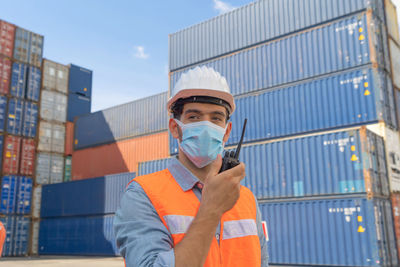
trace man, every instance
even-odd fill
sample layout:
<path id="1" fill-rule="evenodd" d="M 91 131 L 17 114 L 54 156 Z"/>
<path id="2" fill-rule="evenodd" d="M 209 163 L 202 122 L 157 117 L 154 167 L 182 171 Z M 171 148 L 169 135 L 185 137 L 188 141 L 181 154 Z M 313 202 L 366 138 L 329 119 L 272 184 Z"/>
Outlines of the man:
<path id="1" fill-rule="evenodd" d="M 240 181 L 245 177 L 245 164 L 241 163 L 235 167 L 219 173 L 221 167 L 223 147 L 231 131 L 232 123 L 227 121 L 235 109 L 234 99 L 225 78 L 211 68 L 198 67 L 183 74 L 172 91 L 166 108 L 174 115 L 169 121 L 169 129 L 172 135 L 179 143 L 179 154 L 165 170 L 136 178 L 130 183 L 121 201 L 121 205 L 115 216 L 114 222 L 117 244 L 128 267 L 139 266 L 258 266 L 267 266 L 267 246 L 261 223 L 261 219 L 256 199 L 248 189 L 240 185 Z"/>

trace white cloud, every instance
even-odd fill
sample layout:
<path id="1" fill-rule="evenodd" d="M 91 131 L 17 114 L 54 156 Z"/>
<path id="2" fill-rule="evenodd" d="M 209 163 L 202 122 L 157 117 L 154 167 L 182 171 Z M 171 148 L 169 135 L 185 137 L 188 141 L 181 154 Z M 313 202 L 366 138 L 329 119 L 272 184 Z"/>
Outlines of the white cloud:
<path id="1" fill-rule="evenodd" d="M 228 3 L 218 0 L 213 0 L 214 4 L 214 9 L 216 10 L 221 14 L 228 12 L 236 8 Z"/>
<path id="2" fill-rule="evenodd" d="M 141 59 L 146 59 L 150 56 L 144 52 L 144 47 L 142 46 L 135 46 L 134 49 L 135 53 L 134 56 Z"/>

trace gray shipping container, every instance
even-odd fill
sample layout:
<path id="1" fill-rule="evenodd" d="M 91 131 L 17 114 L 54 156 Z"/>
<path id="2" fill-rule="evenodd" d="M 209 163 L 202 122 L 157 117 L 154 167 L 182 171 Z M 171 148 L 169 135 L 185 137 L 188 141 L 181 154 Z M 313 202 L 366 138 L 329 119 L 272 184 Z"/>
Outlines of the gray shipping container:
<path id="1" fill-rule="evenodd" d="M 40 118 L 49 121 L 66 122 L 67 110 L 67 95 L 54 91 L 42 90 L 41 96 L 40 113 Z"/>
<path id="2" fill-rule="evenodd" d="M 69 70 L 68 66 L 63 65 L 46 59 L 44 59 L 43 64 L 43 89 L 50 90 L 55 90 L 65 94 L 69 93 L 68 92 L 68 80 Z"/>
<path id="3" fill-rule="evenodd" d="M 41 151 L 51 152 L 64 153 L 65 145 L 64 147 L 65 141 L 65 124 L 52 123 L 44 121 L 40 121 L 39 128 L 39 133 L 38 150 Z"/>
<path id="4" fill-rule="evenodd" d="M 63 181 L 64 163 L 64 159 L 63 155 L 53 154 L 51 155 L 51 159 L 50 168 L 51 166 L 50 173 L 50 182 L 51 184 L 64 182 Z"/>
<path id="5" fill-rule="evenodd" d="M 37 154 L 36 173 L 36 183 L 39 184 L 59 183 L 63 181 L 64 164 L 64 159 L 63 155 L 51 153 L 40 152 Z"/>

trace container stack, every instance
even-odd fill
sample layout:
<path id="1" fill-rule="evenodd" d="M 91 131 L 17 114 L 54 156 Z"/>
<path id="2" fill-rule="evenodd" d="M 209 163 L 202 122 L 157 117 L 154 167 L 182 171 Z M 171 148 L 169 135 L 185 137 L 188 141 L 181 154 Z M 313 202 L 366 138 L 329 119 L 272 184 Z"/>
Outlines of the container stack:
<path id="1" fill-rule="evenodd" d="M 399 56 L 395 56 L 393 35 L 398 34 L 394 8 L 390 1 L 346 1 L 296 1 L 260 0 L 169 36 L 170 89 L 174 87 L 181 74 L 197 66 L 212 67 L 226 77 L 236 101 L 237 108 L 232 117 L 232 131 L 226 149 L 234 149 L 240 138 L 244 118 L 249 119 L 239 160 L 246 163 L 246 177 L 242 183 L 250 188 L 259 201 L 263 218 L 267 223 L 269 258 L 270 264 L 313 266 L 398 266 L 399 262 L 394 229 L 399 230 L 399 208 L 400 176 L 400 139 L 398 128 L 399 101 L 396 112 L 395 95 L 399 94 L 395 80 L 399 77 Z M 138 176 L 165 168 L 170 159 L 139 163 Z M 170 136 L 170 156 L 178 154 L 178 143 Z"/>
<path id="2" fill-rule="evenodd" d="M 0 75 L 1 79 L 0 86 L 0 129 L 2 133 L 0 137 L 1 165 L 1 190 L 0 219 L 3 223 L 7 231 L 6 240 L 2 256 L 19 256 L 28 254 L 29 235 L 30 229 L 31 197 L 33 181 L 35 158 L 36 136 L 38 116 L 38 106 L 41 78 L 41 67 L 43 47 L 43 36 L 37 34 L 0 20 Z"/>

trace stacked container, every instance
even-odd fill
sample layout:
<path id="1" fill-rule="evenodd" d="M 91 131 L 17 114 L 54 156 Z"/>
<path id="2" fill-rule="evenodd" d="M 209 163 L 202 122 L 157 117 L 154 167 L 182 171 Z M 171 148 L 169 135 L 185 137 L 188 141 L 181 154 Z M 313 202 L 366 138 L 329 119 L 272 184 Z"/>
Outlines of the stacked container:
<path id="1" fill-rule="evenodd" d="M 70 63 L 69 67 L 70 73 L 69 72 L 68 95 L 68 105 L 67 120 L 73 123 L 75 117 L 90 113 L 91 107 L 92 83 L 92 71 L 82 67 Z"/>
<path id="2" fill-rule="evenodd" d="M 1 163 L 2 186 L 1 195 L 2 201 L 1 218 L 7 230 L 6 245 L 2 256 L 18 256 L 27 254 L 30 229 L 30 221 L 31 199 L 36 151 L 35 152 L 38 117 L 39 96 L 41 80 L 41 70 L 43 43 L 43 36 L 39 35 L 3 21 L 0 21 L 0 106 L 1 152 Z"/>

